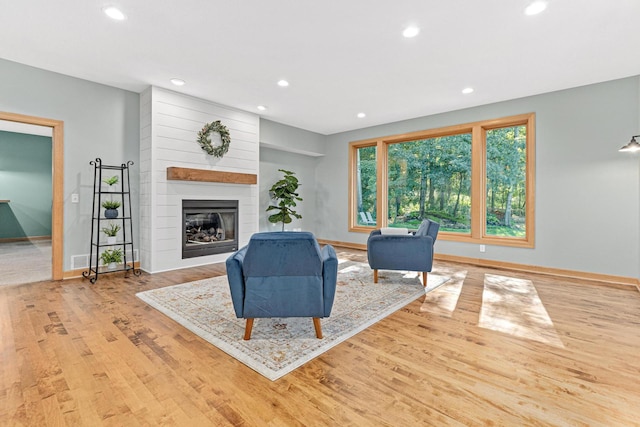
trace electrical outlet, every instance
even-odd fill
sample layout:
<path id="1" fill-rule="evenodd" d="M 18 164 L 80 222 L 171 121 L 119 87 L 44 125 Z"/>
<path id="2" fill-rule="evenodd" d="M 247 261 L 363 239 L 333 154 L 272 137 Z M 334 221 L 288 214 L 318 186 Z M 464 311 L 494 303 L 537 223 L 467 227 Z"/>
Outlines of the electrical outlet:
<path id="1" fill-rule="evenodd" d="M 484 245 L 479 245 L 480 247 L 480 252 L 483 253 L 486 251 L 486 246 Z"/>
<path id="2" fill-rule="evenodd" d="M 71 202 L 74 203 L 79 203 L 79 194 L 75 193 L 72 193 L 71 196 Z"/>

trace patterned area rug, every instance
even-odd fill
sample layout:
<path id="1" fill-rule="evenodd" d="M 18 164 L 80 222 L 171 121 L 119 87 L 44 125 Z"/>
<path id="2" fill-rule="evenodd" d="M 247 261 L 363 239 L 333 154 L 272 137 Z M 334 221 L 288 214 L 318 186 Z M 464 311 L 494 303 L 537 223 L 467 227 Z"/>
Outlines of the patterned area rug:
<path id="1" fill-rule="evenodd" d="M 284 318 L 256 319 L 250 341 L 243 340 L 245 320 L 235 318 L 226 276 L 212 278 L 138 293 L 139 298 L 196 334 L 269 379 L 274 381 L 425 294 L 425 289 L 416 273 L 393 271 L 380 271 L 378 284 L 373 283 L 372 271 L 367 264 L 341 260 L 339 264 L 338 281 L 333 309 L 330 317 L 321 320 L 324 339 L 316 339 L 312 318 Z M 427 293 L 445 283 L 449 278 L 429 273 Z"/>

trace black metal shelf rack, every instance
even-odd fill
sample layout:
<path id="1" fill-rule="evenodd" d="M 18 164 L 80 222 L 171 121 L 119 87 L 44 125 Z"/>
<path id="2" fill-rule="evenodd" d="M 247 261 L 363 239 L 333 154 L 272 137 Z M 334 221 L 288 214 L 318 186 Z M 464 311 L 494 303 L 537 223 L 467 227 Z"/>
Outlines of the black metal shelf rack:
<path id="1" fill-rule="evenodd" d="M 125 278 L 132 270 L 135 275 L 140 275 L 141 271 L 135 267 L 134 260 L 133 228 L 131 210 L 130 180 L 129 175 L 130 168 L 134 163 L 129 161 L 118 166 L 104 165 L 99 157 L 89 162 L 94 168 L 94 175 L 91 239 L 89 262 L 89 269 L 82 273 L 84 277 L 89 279 L 91 283 L 95 283 L 100 274 L 111 273 L 121 271 L 125 271 Z M 110 268 L 106 265 L 100 266 L 99 262 L 103 252 L 118 249 L 122 251 L 122 262 L 114 268 Z M 106 236 L 101 235 L 102 228 L 106 223 L 120 225 L 120 233 L 115 242 L 106 242 Z M 107 200 L 120 202 L 121 216 L 119 210 L 116 218 L 107 218 L 102 209 L 102 203 Z M 106 172 L 118 177 L 118 182 L 105 189 L 103 187 L 105 177 L 102 172 Z M 117 185 L 120 191 L 111 188 Z"/>

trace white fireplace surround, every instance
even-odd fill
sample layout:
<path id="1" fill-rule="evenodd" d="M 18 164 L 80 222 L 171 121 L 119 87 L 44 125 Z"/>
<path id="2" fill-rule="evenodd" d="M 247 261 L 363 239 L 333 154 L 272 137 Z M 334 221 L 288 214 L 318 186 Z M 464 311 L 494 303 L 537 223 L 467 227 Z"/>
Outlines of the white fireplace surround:
<path id="1" fill-rule="evenodd" d="M 225 261 L 227 253 L 182 259 L 182 199 L 195 200 L 238 200 L 239 247 L 245 245 L 252 234 L 258 231 L 258 184 L 241 184 L 216 182 L 167 180 L 167 168 L 175 167 L 259 175 L 259 116 L 223 106 L 204 100 L 151 86 L 141 94 L 140 115 L 140 261 L 142 270 L 153 273 Z M 231 142 L 228 153 L 220 159 L 206 154 L 197 143 L 197 133 L 205 124 L 219 119 L 230 131 Z"/>

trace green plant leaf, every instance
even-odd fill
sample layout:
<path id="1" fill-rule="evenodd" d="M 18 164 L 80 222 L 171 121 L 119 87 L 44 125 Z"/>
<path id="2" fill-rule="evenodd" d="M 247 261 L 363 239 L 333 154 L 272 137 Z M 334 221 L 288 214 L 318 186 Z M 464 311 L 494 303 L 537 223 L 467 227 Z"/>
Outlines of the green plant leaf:
<path id="1" fill-rule="evenodd" d="M 296 201 L 302 201 L 302 199 L 296 191 L 300 185 L 298 180 L 295 176 L 294 172 L 283 169 L 278 170 L 285 175 L 275 182 L 269 190 L 270 199 L 277 201 L 277 205 L 270 204 L 265 211 L 279 211 L 268 217 L 269 222 L 276 224 L 282 222 L 282 228 L 284 231 L 284 224 L 288 224 L 293 221 L 292 216 L 299 219 L 303 217 L 296 212 L 291 208 L 297 206 Z"/>
<path id="2" fill-rule="evenodd" d="M 103 182 L 111 186 L 119 182 L 119 177 L 117 176 L 113 176 L 111 177 L 105 178 L 104 177 Z"/>
<path id="3" fill-rule="evenodd" d="M 106 209 L 116 209 L 120 207 L 121 205 L 122 204 L 118 201 L 117 201 L 106 200 L 102 202 L 102 207 Z"/>

